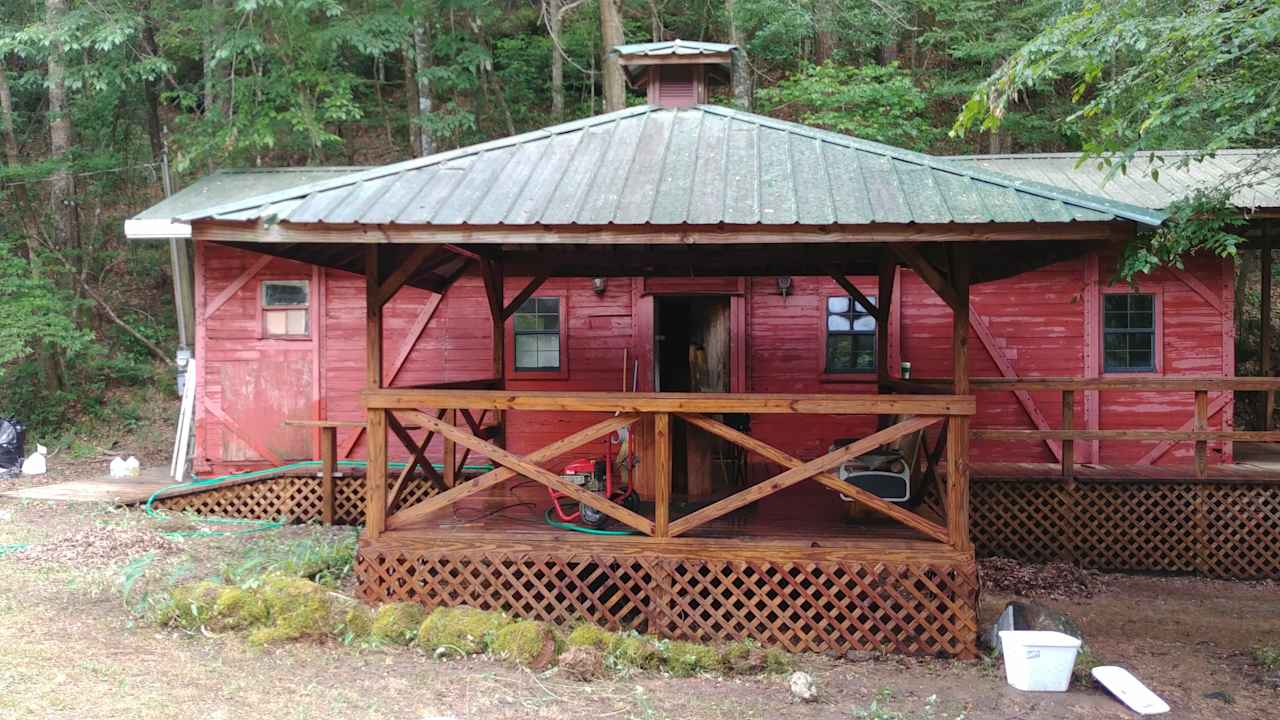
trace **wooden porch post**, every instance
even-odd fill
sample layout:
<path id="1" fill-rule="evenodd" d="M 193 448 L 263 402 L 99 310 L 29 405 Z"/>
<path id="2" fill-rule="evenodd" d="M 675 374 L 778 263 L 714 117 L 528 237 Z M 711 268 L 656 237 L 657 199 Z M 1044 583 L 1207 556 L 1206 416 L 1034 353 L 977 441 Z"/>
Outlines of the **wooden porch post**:
<path id="1" fill-rule="evenodd" d="M 1272 341 L 1272 238 L 1271 232 L 1264 232 L 1260 254 L 1261 286 L 1261 306 L 1260 310 L 1261 324 L 1261 375 L 1270 378 L 1273 374 L 1271 349 Z M 1275 409 L 1275 393 L 1268 390 L 1265 394 L 1264 411 L 1264 430 L 1270 430 L 1274 427 L 1272 419 Z"/>
<path id="2" fill-rule="evenodd" d="M 370 539 L 376 538 L 385 530 L 387 478 L 387 430 L 386 411 L 382 409 L 367 409 L 367 437 L 368 451 L 366 507 L 366 528 Z M 366 249 L 365 262 L 367 321 L 366 348 L 367 388 L 380 390 L 383 380 L 383 313 L 382 280 L 387 268 L 383 267 L 385 255 L 380 245 L 369 245 Z"/>
<path id="3" fill-rule="evenodd" d="M 947 474 L 946 519 L 951 545 L 958 549 L 965 550 L 970 548 L 969 529 L 969 434 L 970 418 L 966 416 L 950 416 L 947 437 Z M 954 393 L 958 395 L 971 394 L 968 365 L 970 249 L 960 243 L 951 248 L 950 279 L 957 303 L 953 308 L 953 339 L 952 348 Z"/>
<path id="4" fill-rule="evenodd" d="M 505 309 L 505 282 L 502 262 L 500 255 L 497 259 L 486 257 L 480 259 L 480 266 L 490 313 L 492 358 L 493 365 L 491 377 L 495 379 L 497 389 L 505 389 L 505 320 L 507 316 Z M 505 428 L 505 410 L 494 410 L 495 424 L 500 428 Z M 505 446 L 505 432 L 494 441 L 498 446 Z M 446 438 L 445 443 L 446 453 L 453 443 Z M 535 288 L 542 283 L 536 280 L 529 286 Z"/>
<path id="5" fill-rule="evenodd" d="M 893 377 L 892 370 L 889 366 L 890 356 L 890 346 L 889 327 L 892 308 L 896 263 L 887 248 L 882 248 L 879 259 L 878 278 L 876 352 L 876 364 L 879 383 L 884 384 Z"/>
<path id="6" fill-rule="evenodd" d="M 670 429 L 670 414 L 664 412 L 654 414 L 653 451 L 655 506 L 655 529 L 654 536 L 662 538 L 669 537 L 670 500 L 672 487 L 672 453 Z"/>

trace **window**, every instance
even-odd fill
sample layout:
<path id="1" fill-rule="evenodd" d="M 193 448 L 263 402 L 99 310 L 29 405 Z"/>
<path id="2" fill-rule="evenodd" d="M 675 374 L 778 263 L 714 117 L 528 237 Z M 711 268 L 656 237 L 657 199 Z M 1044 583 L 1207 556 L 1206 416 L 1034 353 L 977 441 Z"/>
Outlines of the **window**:
<path id="1" fill-rule="evenodd" d="M 1153 372 L 1156 368 L 1156 340 L 1155 297 L 1149 294 L 1130 293 L 1126 294 L 1106 294 L 1103 298 L 1103 328 L 1104 372 Z"/>
<path id="2" fill-rule="evenodd" d="M 561 370 L 561 299 L 557 297 L 534 297 L 525 301 L 514 314 L 513 329 L 515 357 L 514 371 L 532 371 L 555 372 Z"/>
<path id="3" fill-rule="evenodd" d="M 309 282 L 305 280 L 291 280 L 289 281 L 266 281 L 261 284 L 261 302 L 263 337 L 309 337 Z"/>
<path id="4" fill-rule="evenodd" d="M 871 372 L 876 370 L 876 319 L 863 306 L 847 296 L 827 297 L 825 312 L 826 349 L 825 372 L 830 373 Z M 871 302 L 876 302 L 876 298 L 868 297 Z"/>

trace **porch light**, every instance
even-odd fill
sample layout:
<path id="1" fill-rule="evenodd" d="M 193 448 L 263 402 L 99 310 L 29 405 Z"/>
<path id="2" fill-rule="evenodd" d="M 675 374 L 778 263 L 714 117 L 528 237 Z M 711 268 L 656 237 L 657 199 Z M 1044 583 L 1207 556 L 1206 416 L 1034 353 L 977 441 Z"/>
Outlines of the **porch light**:
<path id="1" fill-rule="evenodd" d="M 788 276 L 779 276 L 776 281 L 779 294 L 785 297 L 790 294 L 792 287 L 792 278 Z"/>
<path id="2" fill-rule="evenodd" d="M 592 281 L 592 287 L 595 294 L 599 296 L 603 295 L 606 291 L 607 287 L 607 280 L 603 277 L 595 277 Z"/>

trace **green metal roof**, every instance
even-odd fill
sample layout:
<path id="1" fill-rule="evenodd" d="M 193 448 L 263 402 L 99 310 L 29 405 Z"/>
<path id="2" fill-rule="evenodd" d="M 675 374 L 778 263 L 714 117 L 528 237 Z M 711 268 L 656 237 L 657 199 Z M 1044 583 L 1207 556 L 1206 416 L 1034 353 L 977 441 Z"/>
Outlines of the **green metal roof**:
<path id="1" fill-rule="evenodd" d="M 125 221 L 125 237 L 132 239 L 190 237 L 190 225 L 171 222 L 176 217 L 232 202 L 347 175 L 366 168 L 344 167 L 306 167 L 302 168 L 264 168 L 221 170 L 201 178 L 189 186 Z"/>
<path id="2" fill-rule="evenodd" d="M 671 109 L 640 106 L 435 155 L 371 169 L 180 215 L 178 219 L 299 223 L 433 225 L 541 225 L 748 224 L 770 226 L 820 225 L 1064 222 L 1104 222 L 1119 219 L 1157 226 L 1165 217 L 1158 211 L 991 171 L 963 163 L 717 106 Z"/>
<path id="3" fill-rule="evenodd" d="M 1125 173 L 1113 172 L 1098 160 L 1081 161 L 1080 153 L 1046 153 L 958 156 L 948 159 L 959 165 L 996 172 L 1110 198 L 1114 200 L 1154 209 L 1165 209 L 1175 200 L 1189 196 L 1196 190 L 1237 184 L 1242 172 L 1265 179 L 1238 187 L 1232 193 L 1232 203 L 1241 209 L 1280 208 L 1280 148 L 1222 150 L 1203 160 L 1195 160 L 1196 154 L 1190 151 L 1144 151 L 1135 156 Z M 1151 170 L 1157 170 L 1157 179 L 1151 176 Z"/>

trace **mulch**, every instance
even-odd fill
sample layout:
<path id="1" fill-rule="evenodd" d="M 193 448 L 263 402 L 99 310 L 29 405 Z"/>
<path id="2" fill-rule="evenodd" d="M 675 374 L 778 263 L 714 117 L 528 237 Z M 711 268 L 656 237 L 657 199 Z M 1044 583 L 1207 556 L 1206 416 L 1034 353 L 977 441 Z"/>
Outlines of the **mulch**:
<path id="1" fill-rule="evenodd" d="M 993 591 L 1034 598 L 1060 599 L 1093 597 L 1107 588 L 1106 577 L 1097 571 L 1085 570 L 1067 563 L 1029 564 L 1006 558 L 993 557 L 979 560 L 979 575 L 982 588 L 987 591 Z"/>

